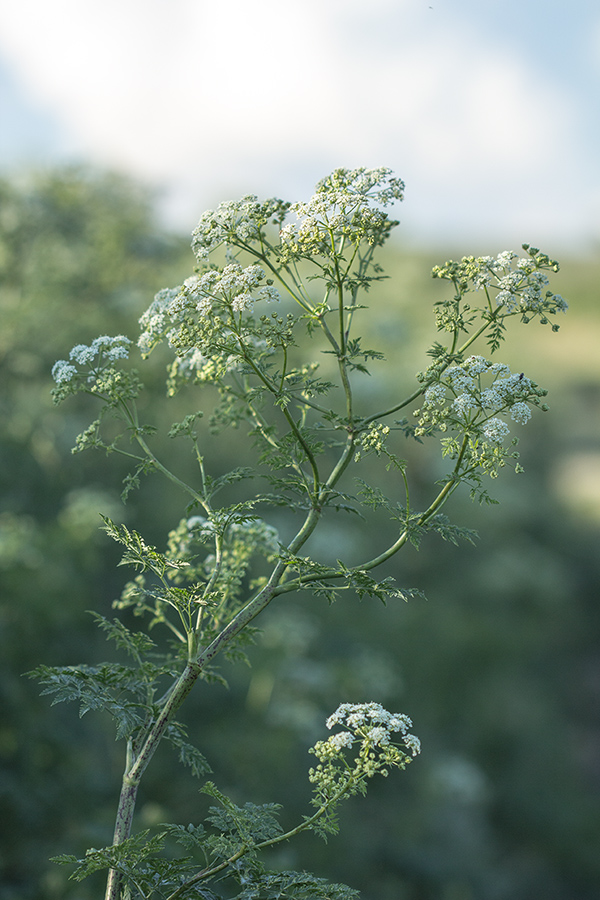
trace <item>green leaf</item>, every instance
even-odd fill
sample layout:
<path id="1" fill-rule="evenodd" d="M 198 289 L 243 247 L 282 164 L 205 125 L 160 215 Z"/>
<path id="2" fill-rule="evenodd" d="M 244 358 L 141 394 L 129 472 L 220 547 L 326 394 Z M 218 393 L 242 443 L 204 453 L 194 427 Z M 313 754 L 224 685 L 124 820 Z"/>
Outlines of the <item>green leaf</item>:
<path id="1" fill-rule="evenodd" d="M 185 765 L 190 767 L 192 774 L 196 777 L 201 777 L 212 772 L 210 765 L 202 753 L 196 747 L 185 740 L 186 730 L 180 723 L 174 722 L 168 726 L 163 737 L 179 750 L 179 760 Z"/>
<path id="2" fill-rule="evenodd" d="M 237 894 L 234 900 L 359 900 L 360 895 L 357 891 L 343 884 L 333 883 L 306 872 L 283 871 L 263 874 Z"/>
<path id="3" fill-rule="evenodd" d="M 139 660 L 142 654 L 156 646 L 154 642 L 147 634 L 140 632 L 133 632 L 126 628 L 121 621 L 117 619 L 109 620 L 97 613 L 90 611 L 90 613 L 102 630 L 105 631 L 109 640 L 113 640 L 118 648 L 124 650 L 132 657 Z"/>
<path id="4" fill-rule="evenodd" d="M 138 670 L 114 664 L 104 664 L 99 666 L 57 667 L 41 666 L 26 674 L 37 679 L 45 686 L 41 695 L 56 694 L 52 704 L 74 700 L 80 703 L 79 714 L 80 718 L 91 710 L 103 710 L 109 713 L 116 723 L 117 729 L 117 739 L 131 735 L 144 721 L 148 708 L 147 704 L 126 699 L 123 695 L 124 690 L 136 694 L 147 692 L 147 685 L 140 681 Z"/>
<path id="5" fill-rule="evenodd" d="M 52 859 L 62 865 L 76 863 L 77 867 L 71 875 L 69 880 L 81 881 L 95 872 L 113 868 L 126 875 L 133 874 L 137 866 L 150 855 L 160 852 L 164 845 L 164 831 L 149 838 L 148 828 L 125 840 L 118 845 L 105 847 L 100 849 L 92 848 L 88 849 L 84 858 L 80 858 L 64 855 Z"/>
<path id="6" fill-rule="evenodd" d="M 206 829 L 201 825 L 194 825 L 190 823 L 187 827 L 177 824 L 161 824 L 160 827 L 164 829 L 165 833 L 174 839 L 188 850 L 191 850 L 198 847 L 202 848 L 204 844 L 206 836 Z"/>
<path id="7" fill-rule="evenodd" d="M 115 541 L 126 547 L 126 551 L 118 565 L 131 565 L 142 572 L 150 570 L 162 578 L 168 569 L 179 569 L 189 566 L 188 561 L 168 558 L 154 547 L 146 544 L 141 535 L 135 530 L 130 530 L 123 524 L 116 524 L 109 517 L 101 516 L 105 524 L 104 529 Z"/>
<path id="8" fill-rule="evenodd" d="M 213 783 L 209 782 L 201 788 L 202 792 L 218 800 L 221 807 L 211 807 L 206 818 L 213 826 L 223 833 L 232 836 L 240 843 L 251 845 L 278 837 L 283 831 L 275 815 L 281 808 L 281 804 L 269 803 L 258 805 L 248 802 L 243 807 L 239 807 L 225 795 L 218 790 Z"/>
<path id="9" fill-rule="evenodd" d="M 438 514 L 426 522 L 423 528 L 437 533 L 445 540 L 450 542 L 457 546 L 462 539 L 474 545 L 478 537 L 477 531 L 452 524 L 446 515 L 442 514 Z"/>

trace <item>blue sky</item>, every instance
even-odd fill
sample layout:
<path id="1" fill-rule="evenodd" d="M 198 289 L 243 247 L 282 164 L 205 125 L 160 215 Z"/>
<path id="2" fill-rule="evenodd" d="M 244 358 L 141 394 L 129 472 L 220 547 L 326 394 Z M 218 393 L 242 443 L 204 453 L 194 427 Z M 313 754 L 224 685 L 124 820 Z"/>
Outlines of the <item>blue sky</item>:
<path id="1" fill-rule="evenodd" d="M 317 180 L 337 166 L 389 166 L 406 181 L 406 200 L 398 212 L 406 241 L 438 243 L 491 252 L 528 241 L 550 251 L 596 248 L 600 233 L 600 4 L 595 0 L 297 0 L 218 0 L 21 0 L 0 2 L 0 169 L 6 173 L 29 164 L 81 161 L 120 169 L 162 189 L 162 210 L 171 223 L 190 229 L 206 206 L 248 192 L 297 200 L 308 196 Z"/>

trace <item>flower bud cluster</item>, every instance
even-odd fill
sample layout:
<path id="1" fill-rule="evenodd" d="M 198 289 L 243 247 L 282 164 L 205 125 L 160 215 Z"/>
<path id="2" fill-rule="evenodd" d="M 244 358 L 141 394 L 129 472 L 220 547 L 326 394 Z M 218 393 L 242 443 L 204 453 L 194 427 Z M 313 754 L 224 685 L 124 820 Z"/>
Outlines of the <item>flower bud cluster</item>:
<path id="1" fill-rule="evenodd" d="M 373 452 L 378 456 L 385 452 L 386 444 L 386 439 L 389 435 L 390 431 L 390 427 L 382 423 L 371 423 L 366 431 L 361 433 L 358 444 L 358 448 L 355 455 L 356 461 L 360 460 L 363 456 Z"/>
<path id="2" fill-rule="evenodd" d="M 497 414 L 507 413 L 516 424 L 526 424 L 532 414 L 531 406 L 540 406 L 540 400 L 546 393 L 522 373 L 514 375 L 506 364 L 490 362 L 481 356 L 471 356 L 460 364 L 449 367 L 439 376 L 439 380 L 429 385 L 425 390 L 422 406 L 413 413 L 419 419 L 415 432 L 416 436 L 431 434 L 435 431 L 447 431 L 449 427 L 479 433 L 483 440 L 495 444 L 501 444 L 509 432 L 509 427 Z"/>
<path id="3" fill-rule="evenodd" d="M 188 581 L 198 578 L 210 578 L 217 562 L 216 548 L 219 544 L 220 570 L 221 580 L 234 579 L 239 582 L 248 567 L 253 556 L 258 555 L 270 560 L 274 559 L 280 551 L 279 535 L 277 529 L 258 517 L 254 517 L 230 522 L 228 518 L 212 520 L 198 514 L 183 520 L 169 535 L 169 557 L 189 562 L 189 567 L 183 574 Z M 211 547 L 210 553 L 199 560 L 199 547 Z"/>

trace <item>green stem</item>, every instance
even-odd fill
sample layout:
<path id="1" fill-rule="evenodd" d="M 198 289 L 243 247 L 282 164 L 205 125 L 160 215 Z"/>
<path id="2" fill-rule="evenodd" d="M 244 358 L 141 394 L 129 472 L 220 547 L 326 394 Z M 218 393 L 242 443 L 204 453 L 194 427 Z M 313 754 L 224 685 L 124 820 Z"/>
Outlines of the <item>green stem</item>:
<path id="1" fill-rule="evenodd" d="M 140 432 L 139 422 L 136 409 L 130 409 L 125 402 L 121 402 L 120 407 L 125 420 L 128 422 L 137 442 L 144 452 L 147 458 L 155 468 L 164 474 L 171 482 L 175 484 L 199 503 L 206 512 L 210 514 L 210 507 L 205 498 L 189 485 L 178 477 L 166 467 L 160 461 L 151 450 Z M 202 476 L 203 478 L 203 471 L 201 465 Z"/>
<path id="2" fill-rule="evenodd" d="M 361 426 L 367 426 L 372 422 L 386 417 L 402 409 L 415 401 L 418 397 L 422 395 L 427 388 L 429 386 L 437 380 L 438 376 L 427 380 L 416 390 L 408 397 L 400 403 L 383 411 L 367 417 L 361 421 Z M 488 328 L 490 322 L 486 322 L 456 351 L 452 351 L 451 355 L 462 355 Z M 449 361 L 440 369 L 440 374 L 452 363 Z"/>
<path id="3" fill-rule="evenodd" d="M 288 284 L 281 274 L 281 270 L 273 265 L 265 252 L 258 253 L 252 248 L 248 247 L 249 252 L 267 266 L 284 288 L 297 303 L 309 314 L 314 314 L 314 309 L 309 300 L 303 298 L 300 292 L 303 287 L 301 280 L 297 279 L 293 272 L 289 268 L 286 264 L 284 267 L 298 288 L 298 293 Z"/>
<path id="4" fill-rule="evenodd" d="M 329 579 L 346 577 L 353 572 L 367 571 L 379 566 L 396 554 L 409 539 L 409 530 L 405 529 L 395 542 L 382 553 L 362 564 L 351 568 L 343 572 L 333 569 L 324 572 L 304 575 L 278 586 L 275 591 L 276 596 L 300 589 L 311 582 Z M 465 435 L 453 475 L 429 506 L 416 521 L 415 527 L 418 528 L 427 522 L 445 503 L 463 479 L 464 473 L 460 474 L 460 469 L 469 438 Z"/>
<path id="5" fill-rule="evenodd" d="M 201 671 L 200 667 L 194 663 L 188 663 L 174 687 L 154 723 L 148 731 L 142 746 L 136 757 L 130 765 L 131 752 L 128 753 L 128 766 L 124 774 L 117 812 L 113 842 L 113 846 L 118 846 L 130 836 L 139 785 L 143 774 L 151 760 L 169 723 L 191 690 Z M 105 896 L 105 900 L 119 900 L 121 877 L 117 870 L 111 869 L 108 876 Z"/>
<path id="6" fill-rule="evenodd" d="M 193 661 L 189 661 L 173 688 L 165 696 L 165 703 L 154 722 L 146 731 L 136 758 L 132 759 L 131 747 L 128 752 L 128 765 L 124 774 L 117 812 L 113 846 L 119 845 L 130 836 L 138 790 L 141 778 L 150 762 L 170 722 L 192 688 L 206 664 L 213 658 L 254 618 L 269 604 L 275 595 L 275 590 L 285 573 L 287 567 L 285 562 L 280 560 L 276 565 L 267 584 L 232 620 L 208 646 Z M 290 553 L 296 553 L 314 530 L 320 517 L 320 510 L 312 508 L 308 514 L 302 526 L 289 546 Z M 121 875 L 112 868 L 108 875 L 105 900 L 119 900 Z"/>
<path id="7" fill-rule="evenodd" d="M 207 513 L 211 512 L 210 506 L 202 495 L 164 466 L 151 450 L 142 436 L 136 432 L 135 437 L 137 441 L 154 467 L 180 488 L 194 499 Z"/>
<path id="8" fill-rule="evenodd" d="M 339 788 L 329 800 L 321 805 L 317 812 L 294 828 L 274 838 L 264 840 L 256 844 L 243 844 L 235 854 L 217 865 L 204 869 L 189 879 L 165 899 L 167 900 L 177 900 L 184 894 L 187 889 L 204 880 L 218 874 L 232 865 L 249 852 L 262 850 L 288 840 L 309 829 L 318 821 L 330 807 L 338 803 L 341 798 L 352 788 L 357 779 L 350 776 L 343 786 Z"/>
<path id="9" fill-rule="evenodd" d="M 319 472 L 317 464 L 313 454 L 308 444 L 288 411 L 287 407 L 283 406 L 282 411 L 290 429 L 301 446 L 312 470 L 314 489 L 316 491 L 319 484 Z M 245 362 L 249 365 L 259 379 L 271 394 L 277 399 L 282 398 L 282 393 L 270 380 L 247 352 L 244 344 L 238 332 L 236 332 L 238 343 Z"/>

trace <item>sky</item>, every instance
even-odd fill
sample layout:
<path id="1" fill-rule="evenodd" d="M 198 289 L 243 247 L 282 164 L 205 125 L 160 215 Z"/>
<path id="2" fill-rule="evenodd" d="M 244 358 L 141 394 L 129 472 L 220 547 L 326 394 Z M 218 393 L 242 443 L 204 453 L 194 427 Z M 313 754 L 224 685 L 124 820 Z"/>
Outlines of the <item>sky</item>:
<path id="1" fill-rule="evenodd" d="M 554 255 L 562 249 L 588 251 L 600 245 L 600 2 L 594 0 L 238 0 L 13 0 L 0 0 L 0 175 L 32 166 L 83 162 L 122 171 L 160 189 L 160 209 L 168 224 L 191 231 L 204 209 L 248 193 L 293 200 L 308 199 L 316 182 L 337 167 L 388 166 L 407 183 L 405 201 L 395 213 L 407 243 L 464 246 L 464 252 L 495 252 L 529 242 Z"/>

